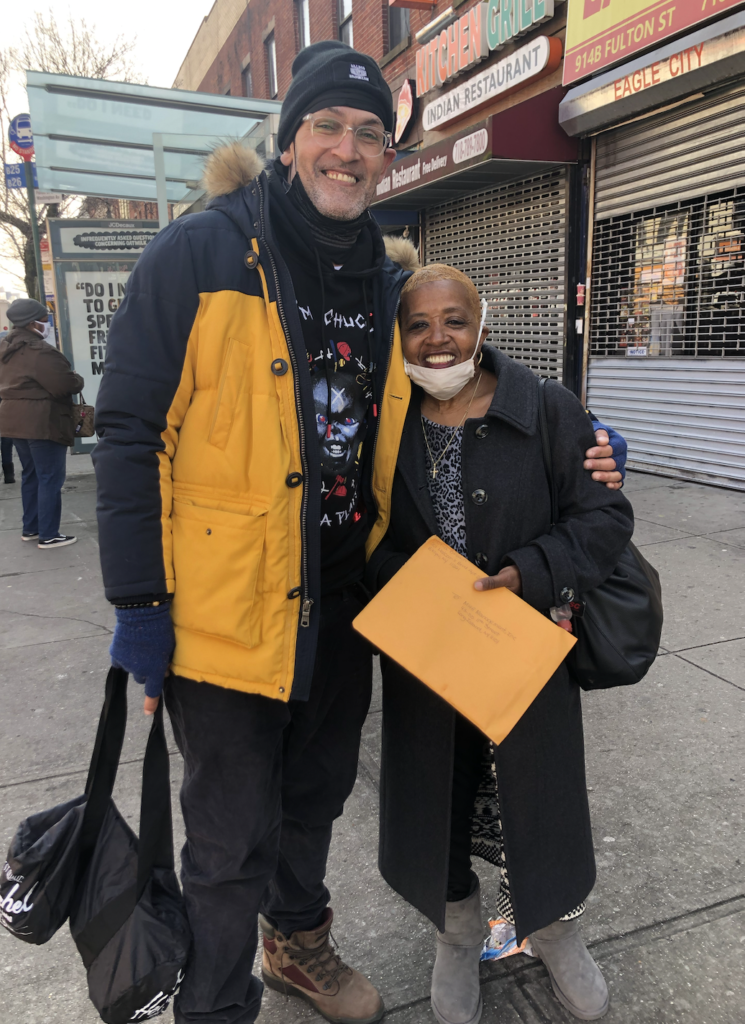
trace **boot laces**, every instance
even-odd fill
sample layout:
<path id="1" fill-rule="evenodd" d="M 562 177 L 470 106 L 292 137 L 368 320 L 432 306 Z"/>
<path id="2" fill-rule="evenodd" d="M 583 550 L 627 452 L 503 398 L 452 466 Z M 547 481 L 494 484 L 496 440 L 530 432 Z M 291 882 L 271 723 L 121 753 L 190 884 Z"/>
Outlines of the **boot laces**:
<path id="1" fill-rule="evenodd" d="M 309 975 L 315 974 L 314 980 L 318 982 L 324 981 L 322 991 L 328 991 L 336 982 L 338 986 L 340 976 L 345 973 L 352 974 L 352 970 L 342 960 L 340 955 L 337 951 L 338 946 L 330 930 L 324 942 L 318 948 L 308 949 L 296 949 L 285 947 L 282 953 L 281 969 L 284 977 L 284 959 L 286 955 L 290 963 L 295 963 Z"/>

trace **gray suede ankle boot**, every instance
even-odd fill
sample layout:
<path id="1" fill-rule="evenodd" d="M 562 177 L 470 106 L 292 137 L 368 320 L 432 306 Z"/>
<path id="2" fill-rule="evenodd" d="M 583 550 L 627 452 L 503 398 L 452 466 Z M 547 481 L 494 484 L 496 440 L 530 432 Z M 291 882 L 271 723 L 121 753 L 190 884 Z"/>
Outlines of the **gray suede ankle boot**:
<path id="1" fill-rule="evenodd" d="M 582 1020 L 594 1020 L 604 1016 L 609 1007 L 609 994 L 604 977 L 585 946 L 580 934 L 578 919 L 568 921 L 558 921 L 533 933 L 530 937 L 533 950 L 543 961 L 548 971 L 554 992 L 559 1000 L 573 1015 Z"/>
<path id="2" fill-rule="evenodd" d="M 479 981 L 479 964 L 484 935 L 481 913 L 480 886 L 464 900 L 446 903 L 446 921 L 444 933 L 437 932 L 437 950 L 432 979 L 431 994 L 432 1009 L 440 1024 L 477 1024 L 481 1016 L 483 1007 Z"/>

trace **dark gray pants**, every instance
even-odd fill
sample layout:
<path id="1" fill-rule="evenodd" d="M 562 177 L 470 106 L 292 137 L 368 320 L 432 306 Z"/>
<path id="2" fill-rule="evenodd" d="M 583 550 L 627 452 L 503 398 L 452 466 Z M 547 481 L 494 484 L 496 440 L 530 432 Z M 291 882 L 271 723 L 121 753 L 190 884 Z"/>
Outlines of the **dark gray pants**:
<path id="1" fill-rule="evenodd" d="M 309 701 L 287 703 L 176 677 L 167 681 L 166 702 L 185 767 L 181 798 L 187 838 L 182 853 L 182 883 L 195 944 L 175 1007 L 176 1024 L 251 1024 L 259 1013 L 263 983 L 251 974 L 257 945 L 257 916 L 260 911 L 273 920 L 284 934 L 316 926 L 330 898 L 324 880 L 333 820 L 340 816 L 356 779 L 360 735 L 371 698 L 371 648 L 351 629 L 351 621 L 362 607 L 350 593 L 323 599 L 317 656 Z"/>

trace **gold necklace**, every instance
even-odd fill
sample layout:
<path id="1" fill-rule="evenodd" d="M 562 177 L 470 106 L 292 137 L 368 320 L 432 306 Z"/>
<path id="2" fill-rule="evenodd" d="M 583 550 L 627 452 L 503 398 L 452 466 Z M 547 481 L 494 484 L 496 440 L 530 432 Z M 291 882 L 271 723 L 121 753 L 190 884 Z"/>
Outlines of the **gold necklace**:
<path id="1" fill-rule="evenodd" d="M 421 416 L 422 428 L 425 442 L 432 466 L 431 474 L 434 481 L 438 471 L 438 466 L 444 457 L 453 441 L 458 431 L 463 425 L 469 413 L 481 380 L 483 374 L 480 373 L 467 408 L 459 424 L 454 428 L 451 436 L 439 457 L 435 460 L 430 448 L 424 423 L 424 415 Z"/>

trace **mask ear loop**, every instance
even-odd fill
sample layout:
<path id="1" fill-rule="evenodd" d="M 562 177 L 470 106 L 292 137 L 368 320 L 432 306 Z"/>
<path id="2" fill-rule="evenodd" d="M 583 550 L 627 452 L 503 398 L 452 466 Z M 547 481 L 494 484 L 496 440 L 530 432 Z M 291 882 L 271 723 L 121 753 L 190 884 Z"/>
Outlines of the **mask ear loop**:
<path id="1" fill-rule="evenodd" d="M 485 323 L 488 308 L 488 304 L 486 298 L 481 300 L 482 315 L 479 327 L 476 344 L 472 358 L 474 358 L 480 342 Z M 480 352 L 477 366 L 481 362 L 483 352 Z"/>

